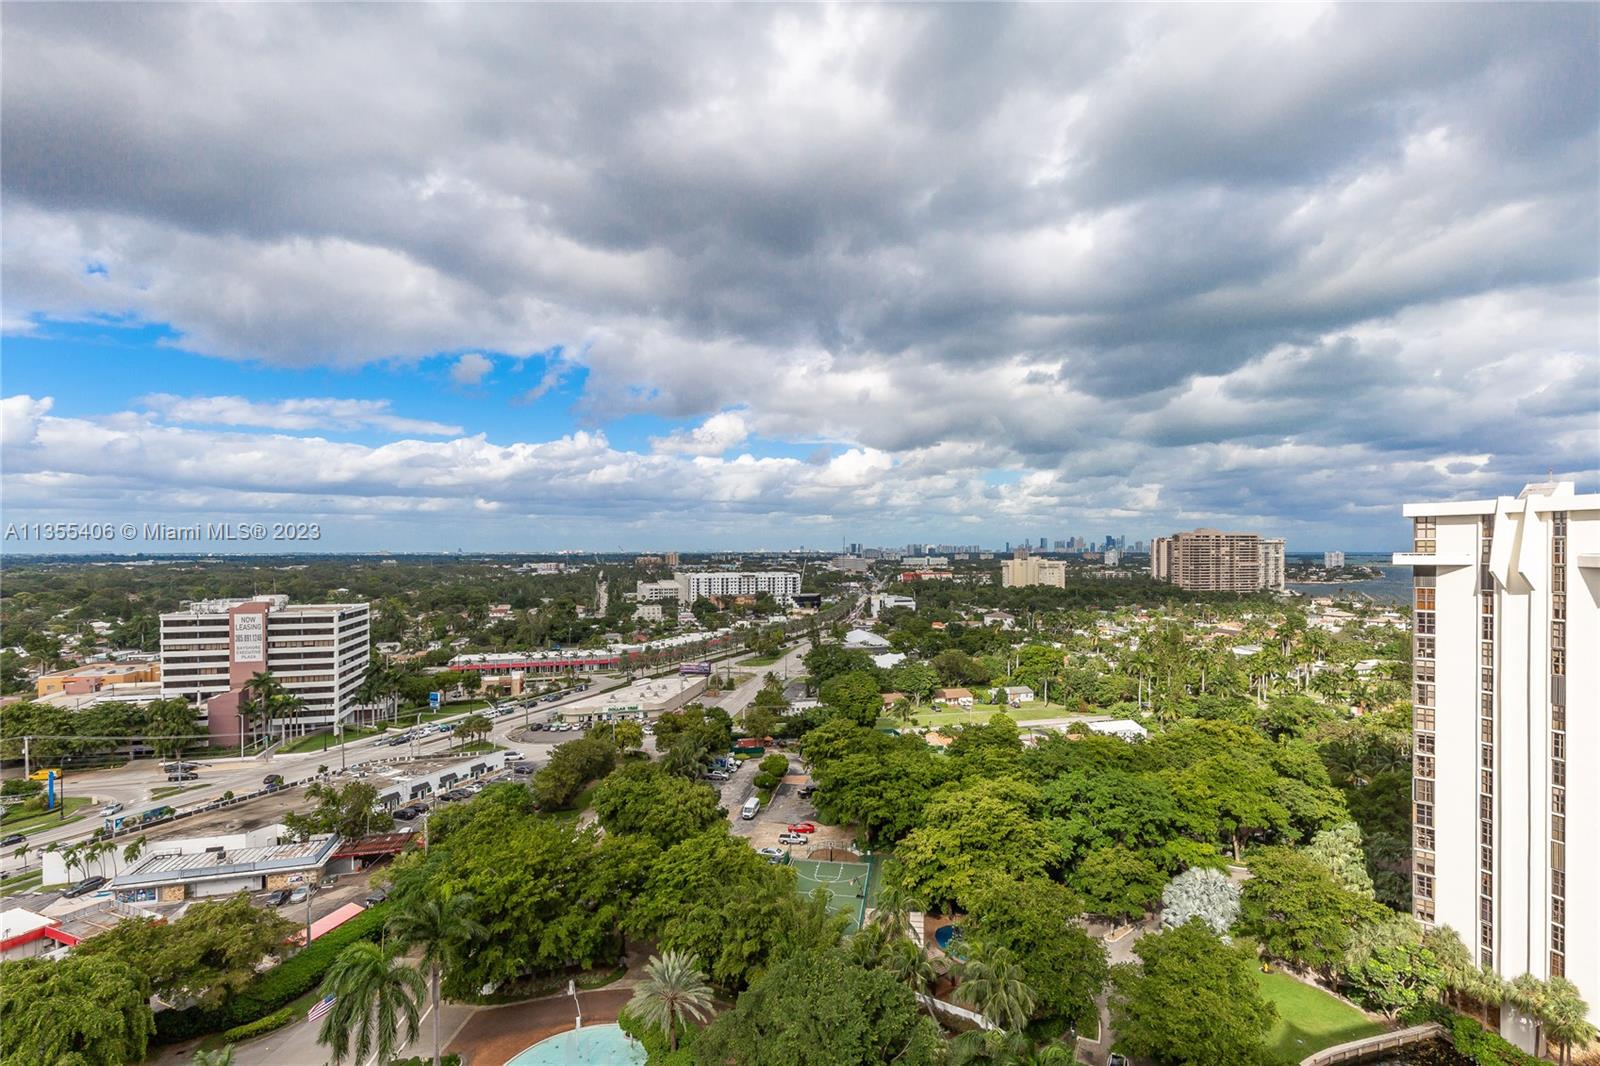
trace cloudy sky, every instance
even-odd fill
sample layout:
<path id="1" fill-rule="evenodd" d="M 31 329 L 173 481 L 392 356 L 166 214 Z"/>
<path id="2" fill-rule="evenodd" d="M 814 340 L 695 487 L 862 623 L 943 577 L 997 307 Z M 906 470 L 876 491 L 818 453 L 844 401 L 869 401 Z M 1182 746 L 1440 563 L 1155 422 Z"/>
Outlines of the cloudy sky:
<path id="1" fill-rule="evenodd" d="M 1133 538 L 1201 524 L 1272 531 L 1301 549 L 1396 547 L 1402 500 L 1511 493 L 1550 470 L 1600 489 L 1599 9 L 1594 6 L 722 6 L 12 5 L 3 7 L 3 490 L 6 522 L 308 518 L 324 523 L 323 548 L 648 548 L 1006 540 L 1120 532 Z"/>

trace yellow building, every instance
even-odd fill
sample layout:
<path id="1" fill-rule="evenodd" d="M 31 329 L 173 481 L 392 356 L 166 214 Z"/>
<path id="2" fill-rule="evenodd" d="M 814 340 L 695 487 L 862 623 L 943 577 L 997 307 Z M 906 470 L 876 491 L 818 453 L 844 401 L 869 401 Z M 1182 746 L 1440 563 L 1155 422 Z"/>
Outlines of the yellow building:
<path id="1" fill-rule="evenodd" d="M 91 664 L 42 675 L 36 681 L 36 696 L 40 698 L 59 693 L 79 695 L 99 692 L 111 686 L 119 685 L 158 682 L 161 676 L 159 660 Z"/>

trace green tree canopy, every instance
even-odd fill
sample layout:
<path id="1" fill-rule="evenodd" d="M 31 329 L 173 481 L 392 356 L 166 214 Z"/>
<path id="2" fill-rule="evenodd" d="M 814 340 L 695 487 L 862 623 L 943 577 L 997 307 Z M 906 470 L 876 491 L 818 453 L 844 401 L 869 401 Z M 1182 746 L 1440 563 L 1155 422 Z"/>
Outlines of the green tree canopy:
<path id="1" fill-rule="evenodd" d="M 706 785 L 667 774 L 658 764 L 636 763 L 624 767 L 605 778 L 593 793 L 593 807 L 607 833 L 642 834 L 664 848 L 713 826 L 722 819 L 716 794 Z"/>
<path id="2" fill-rule="evenodd" d="M 1197 920 L 1183 926 L 1141 938 L 1133 949 L 1140 962 L 1112 967 L 1111 1015 L 1118 1048 L 1134 1055 L 1185 1066 L 1263 1066 L 1271 1061 L 1263 1042 L 1276 1016 L 1273 1006 L 1262 999 L 1253 972 L 1257 960 L 1246 946 L 1225 944 Z"/>
<path id="3" fill-rule="evenodd" d="M 106 955 L 73 955 L 58 961 L 37 958 L 0 963 L 0 1033 L 4 1033 L 4 1066 L 39 1066 L 43 1064 L 88 1064 L 138 1062 L 144 1058 L 154 1026 L 148 981 L 132 963 Z"/>
<path id="4" fill-rule="evenodd" d="M 1256 937 L 1264 951 L 1273 956 L 1329 973 L 1343 961 L 1353 930 L 1362 923 L 1382 916 L 1385 912 L 1381 906 L 1340 886 L 1326 868 L 1299 850 L 1275 846 L 1253 854 L 1247 863 L 1252 875 L 1243 887 L 1239 925 L 1246 934 Z"/>
<path id="5" fill-rule="evenodd" d="M 740 996 L 734 1009 L 718 1018 L 702 1034 L 694 1048 L 696 1061 L 706 1066 L 735 1062 L 757 1066 L 782 1063 L 786 1066 L 836 1066 L 843 1063 L 927 1066 L 943 1060 L 938 1026 L 920 1013 L 911 990 L 884 969 L 864 969 L 840 949 L 824 949 L 796 955 L 772 966 Z"/>
<path id="6" fill-rule="evenodd" d="M 1023 966 L 1026 982 L 1036 996 L 1036 1013 L 1081 1028 L 1095 1016 L 1095 998 L 1104 987 L 1108 974 L 1106 952 L 1098 941 L 1088 936 L 1075 921 L 1081 909 L 1070 889 L 1043 878 L 1019 880 L 1004 875 L 982 878 L 974 887 L 965 929 L 974 940 L 1010 949 Z"/>
<path id="7" fill-rule="evenodd" d="M 906 889 L 936 907 L 962 904 L 984 874 L 1003 873 L 1018 878 L 1043 877 L 1060 865 L 1060 852 L 1043 825 L 1032 817 L 1027 802 L 1038 799 L 1036 790 L 1016 780 L 980 781 L 960 787 L 947 786 L 928 801 L 921 826 L 904 836 L 896 853 Z"/>
<path id="8" fill-rule="evenodd" d="M 876 678 L 872 672 L 857 670 L 834 676 L 821 685 L 820 696 L 822 703 L 847 718 L 863 726 L 870 727 L 875 724 L 882 710 L 882 702 Z"/>
<path id="9" fill-rule="evenodd" d="M 370 834 L 387 832 L 393 829 L 394 821 L 390 815 L 376 812 L 378 792 L 375 786 L 365 781 L 356 780 L 341 786 L 318 781 L 306 787 L 304 796 L 317 802 L 317 806 L 305 814 L 291 812 L 284 817 L 285 828 L 298 840 L 306 840 L 313 836 L 334 833 L 348 839 L 357 839 Z"/>
<path id="10" fill-rule="evenodd" d="M 295 923 L 254 905 L 243 892 L 223 899 L 194 902 L 182 916 L 169 923 L 129 919 L 80 945 L 75 954 L 113 958 L 130 963 L 144 974 L 152 991 L 170 1004 L 181 1007 L 197 1001 L 216 1006 L 227 1001 L 256 976 L 256 967 L 268 956 L 282 953 L 284 938 L 298 928 Z"/>

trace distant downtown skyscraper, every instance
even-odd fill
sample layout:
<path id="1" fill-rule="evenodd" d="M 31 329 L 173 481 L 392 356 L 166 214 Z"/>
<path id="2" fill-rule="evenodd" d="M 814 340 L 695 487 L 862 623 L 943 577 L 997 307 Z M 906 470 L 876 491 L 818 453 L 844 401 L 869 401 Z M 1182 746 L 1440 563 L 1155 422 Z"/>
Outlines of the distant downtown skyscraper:
<path id="1" fill-rule="evenodd" d="M 1569 977 L 1592 1002 L 1600 995 L 1600 716 L 1600 609 L 1600 494 L 1577 495 L 1571 482 L 1530 485 L 1516 498 L 1405 505 L 1413 524 L 1413 551 L 1394 555 L 1394 562 L 1414 567 L 1414 706 L 1413 865 L 1414 913 L 1420 920 L 1457 929 L 1480 964 L 1504 976 Z M 1537 1034 L 1529 1021 L 1509 1006 L 1502 1009 L 1502 1032 L 1531 1053 Z"/>

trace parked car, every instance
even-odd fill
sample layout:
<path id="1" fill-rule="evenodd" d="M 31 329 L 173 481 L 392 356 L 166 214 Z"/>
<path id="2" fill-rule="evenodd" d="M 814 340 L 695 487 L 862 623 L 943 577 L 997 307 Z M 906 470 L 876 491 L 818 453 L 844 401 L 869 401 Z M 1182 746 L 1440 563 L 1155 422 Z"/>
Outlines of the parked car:
<path id="1" fill-rule="evenodd" d="M 780 857 L 785 853 L 782 848 L 771 846 L 758 848 L 758 854 L 769 857 Z"/>
<path id="2" fill-rule="evenodd" d="M 809 798 L 816 792 L 817 786 L 813 784 L 807 784 L 798 789 L 798 795 L 802 798 Z"/>
<path id="3" fill-rule="evenodd" d="M 705 775 L 708 780 L 721 781 L 726 781 L 730 778 L 727 772 L 720 770 L 711 770 Z"/>
<path id="4" fill-rule="evenodd" d="M 778 835 L 778 843 L 788 845 L 802 845 L 807 843 L 808 838 L 802 834 L 790 832 L 786 832 Z"/>
<path id="5" fill-rule="evenodd" d="M 369 892 L 365 898 L 365 904 L 370 907 L 383 902 L 387 899 L 388 894 L 386 888 L 375 888 Z"/>
<path id="6" fill-rule="evenodd" d="M 193 771 L 199 769 L 199 763 L 184 761 L 182 762 L 171 762 L 162 764 L 162 770 L 169 773 Z"/>
<path id="7" fill-rule="evenodd" d="M 280 889 L 272 892 L 267 896 L 264 902 L 266 906 L 275 907 L 279 907 L 289 901 L 291 894 L 290 889 Z"/>
<path id="8" fill-rule="evenodd" d="M 292 904 L 305 902 L 308 898 L 310 894 L 310 890 L 308 886 L 302 885 L 296 887 L 292 890 L 288 899 L 288 903 Z"/>
<path id="9" fill-rule="evenodd" d="M 167 775 L 167 782 L 176 782 L 193 781 L 198 779 L 198 774 L 191 772 L 172 772 Z"/>
<path id="10" fill-rule="evenodd" d="M 0 847 L 9 847 L 23 843 L 26 839 L 25 835 L 18 833 L 12 833 L 0 839 Z"/>
<path id="11" fill-rule="evenodd" d="M 112 802 L 104 806 L 101 810 L 102 817 L 110 817 L 121 812 L 124 808 L 123 804 L 119 802 Z"/>
<path id="12" fill-rule="evenodd" d="M 63 896 L 67 898 L 77 898 L 97 890 L 107 883 L 107 877 L 97 875 L 83 879 L 64 892 Z"/>
<path id="13" fill-rule="evenodd" d="M 274 773 L 266 775 L 263 779 L 263 785 L 269 789 L 275 789 L 281 787 L 284 782 L 283 775 Z"/>
<path id="14" fill-rule="evenodd" d="M 807 822 L 791 823 L 787 828 L 790 833 L 810 835 L 816 832 L 818 827 L 813 823 Z"/>
<path id="15" fill-rule="evenodd" d="M 392 817 L 398 820 L 405 821 L 410 821 L 415 819 L 419 816 L 419 812 L 410 807 L 402 807 L 392 812 Z"/>

